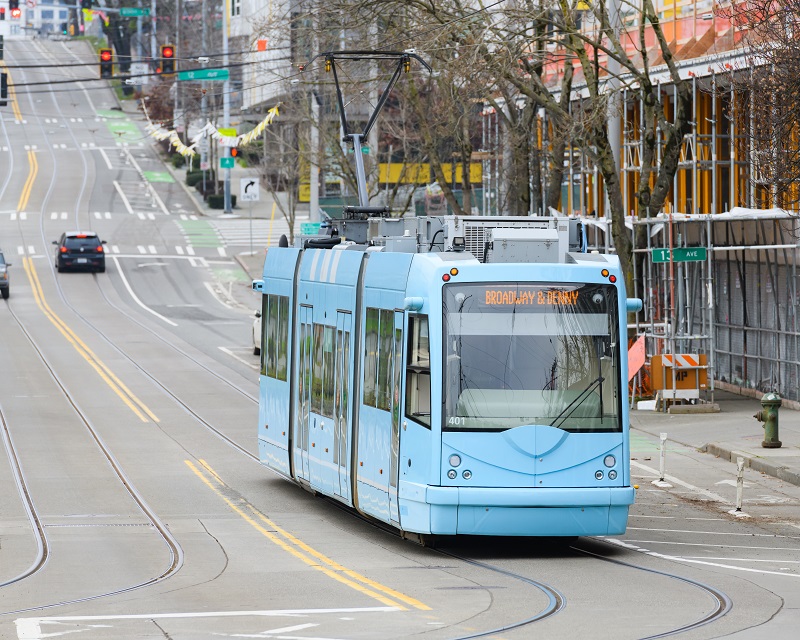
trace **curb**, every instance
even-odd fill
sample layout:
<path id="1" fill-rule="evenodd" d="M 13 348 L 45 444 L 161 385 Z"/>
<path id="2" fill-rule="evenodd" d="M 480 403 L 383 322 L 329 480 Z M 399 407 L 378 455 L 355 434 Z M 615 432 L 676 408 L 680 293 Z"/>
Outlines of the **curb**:
<path id="1" fill-rule="evenodd" d="M 700 450 L 720 458 L 726 459 L 735 464 L 737 456 L 745 459 L 745 466 L 749 467 L 756 471 L 772 476 L 795 485 L 800 486 L 800 473 L 784 466 L 772 463 L 744 452 L 728 449 L 715 443 L 709 443 L 702 446 Z"/>
<path id="2" fill-rule="evenodd" d="M 234 255 L 233 258 L 239 265 L 246 274 L 252 279 L 257 279 L 261 276 L 261 272 L 255 275 L 251 273 L 248 267 L 245 262 L 241 258 L 239 255 Z"/>

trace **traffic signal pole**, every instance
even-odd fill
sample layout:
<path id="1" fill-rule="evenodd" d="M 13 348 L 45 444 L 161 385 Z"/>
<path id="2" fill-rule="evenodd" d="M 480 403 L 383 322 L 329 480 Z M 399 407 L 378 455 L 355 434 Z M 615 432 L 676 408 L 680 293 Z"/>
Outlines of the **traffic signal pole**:
<path id="1" fill-rule="evenodd" d="M 223 39 L 222 44 L 223 64 L 226 68 L 229 63 L 228 53 L 229 51 L 229 36 L 228 32 L 230 16 L 229 15 L 230 7 L 229 0 L 226 0 L 223 5 L 224 20 L 223 21 Z M 225 79 L 223 87 L 223 125 L 226 129 L 230 127 L 230 79 Z M 231 198 L 231 175 L 230 168 L 226 167 L 224 171 L 224 213 L 232 213 Z M 224 145 L 223 150 L 222 157 L 230 158 L 230 147 Z"/>

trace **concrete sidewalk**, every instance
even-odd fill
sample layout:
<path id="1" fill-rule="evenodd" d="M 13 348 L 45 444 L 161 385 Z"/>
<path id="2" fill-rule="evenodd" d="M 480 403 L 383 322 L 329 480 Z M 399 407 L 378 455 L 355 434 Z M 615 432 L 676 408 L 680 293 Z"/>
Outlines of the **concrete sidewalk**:
<path id="1" fill-rule="evenodd" d="M 800 486 L 800 412 L 784 407 L 779 410 L 779 437 L 783 447 L 775 449 L 762 448 L 761 443 L 764 437 L 763 425 L 753 417 L 762 408 L 758 399 L 718 390 L 714 392 L 714 400 L 720 407 L 719 413 L 676 414 L 635 410 L 631 412 L 631 428 L 657 437 L 664 432 L 670 440 L 730 461 L 735 464 L 738 456 L 745 458 L 745 464 L 754 470 Z"/>

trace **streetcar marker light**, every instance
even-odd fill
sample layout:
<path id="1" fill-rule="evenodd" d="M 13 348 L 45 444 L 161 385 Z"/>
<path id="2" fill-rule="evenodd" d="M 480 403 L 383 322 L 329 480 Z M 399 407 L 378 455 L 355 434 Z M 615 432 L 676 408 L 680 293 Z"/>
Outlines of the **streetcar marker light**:
<path id="1" fill-rule="evenodd" d="M 612 275 L 609 278 L 610 282 L 615 283 L 616 281 L 616 276 Z"/>
<path id="2" fill-rule="evenodd" d="M 601 274 L 603 277 L 607 277 L 609 276 L 609 272 L 607 269 L 603 269 L 601 272 Z"/>
<path id="3" fill-rule="evenodd" d="M 442 279 L 444 282 L 448 282 L 450 279 L 450 275 L 448 274 L 444 274 L 442 275 Z"/>
<path id="4" fill-rule="evenodd" d="M 454 276 L 458 275 L 458 269 L 454 267 L 450 269 L 450 275 Z"/>

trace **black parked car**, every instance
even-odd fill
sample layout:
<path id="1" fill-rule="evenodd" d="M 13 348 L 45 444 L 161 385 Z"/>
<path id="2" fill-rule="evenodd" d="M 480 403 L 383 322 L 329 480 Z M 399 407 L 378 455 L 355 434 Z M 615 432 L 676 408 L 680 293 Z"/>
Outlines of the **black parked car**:
<path id="1" fill-rule="evenodd" d="M 12 265 L 6 262 L 2 250 L 0 250 L 0 294 L 4 300 L 10 296 L 10 285 L 8 271 L 8 267 Z"/>
<path id="2" fill-rule="evenodd" d="M 77 231 L 63 233 L 60 240 L 52 242 L 57 245 L 55 265 L 59 272 L 70 270 L 91 270 L 101 273 L 105 272 L 105 254 L 104 247 L 105 241 L 101 241 L 95 232 L 88 232 Z"/>

